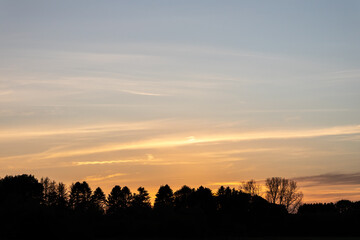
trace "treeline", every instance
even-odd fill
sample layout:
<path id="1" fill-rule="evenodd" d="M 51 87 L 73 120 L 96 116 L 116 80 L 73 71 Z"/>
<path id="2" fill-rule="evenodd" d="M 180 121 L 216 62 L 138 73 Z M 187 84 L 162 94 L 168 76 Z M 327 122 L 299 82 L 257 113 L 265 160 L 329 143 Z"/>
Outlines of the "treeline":
<path id="1" fill-rule="evenodd" d="M 40 239 L 62 239 L 147 238 L 155 237 L 174 238 L 237 237 L 251 236 L 328 235 L 360 235 L 357 226 L 360 222 L 360 202 L 340 201 L 335 204 L 301 204 L 302 193 L 297 190 L 296 182 L 282 178 L 270 178 L 265 181 L 267 190 L 264 199 L 260 195 L 260 186 L 253 180 L 245 182 L 237 189 L 222 186 L 214 193 L 208 188 L 201 186 L 196 189 L 185 186 L 173 192 L 169 185 L 160 186 L 152 207 L 149 195 L 145 188 L 139 187 L 133 194 L 128 187 L 114 186 L 107 197 L 99 186 L 93 192 L 87 182 L 76 182 L 67 188 L 63 183 L 59 183 L 44 177 L 40 181 L 31 175 L 4 176 L 0 181 L 0 199 L 1 233 L 2 238 L 22 238 L 31 236 Z"/>

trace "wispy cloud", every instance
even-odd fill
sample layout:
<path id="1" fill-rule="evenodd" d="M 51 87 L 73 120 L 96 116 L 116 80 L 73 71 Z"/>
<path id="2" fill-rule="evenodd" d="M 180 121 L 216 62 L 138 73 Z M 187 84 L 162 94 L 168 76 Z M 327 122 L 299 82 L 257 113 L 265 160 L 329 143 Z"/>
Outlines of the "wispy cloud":
<path id="1" fill-rule="evenodd" d="M 312 109 L 263 109 L 245 110 L 241 112 L 252 113 L 309 113 L 328 112 L 346 112 L 355 111 L 355 109 L 339 108 L 316 108 Z M 294 118 L 297 119 L 299 118 L 297 117 Z M 290 120 L 294 120 L 295 119 L 290 119 Z"/>
<path id="2" fill-rule="evenodd" d="M 320 185 L 318 186 L 313 186 L 309 187 L 301 186 L 301 190 L 303 191 L 304 195 L 304 202 L 335 202 L 339 200 L 346 199 L 356 201 L 359 199 L 360 195 L 360 188 L 359 186 L 349 185 L 340 185 L 330 186 Z"/>
<path id="3" fill-rule="evenodd" d="M 147 154 L 145 158 L 133 159 L 114 160 L 102 161 L 91 161 L 73 162 L 73 165 L 81 166 L 88 165 L 95 165 L 116 164 L 127 164 L 146 165 L 155 165 L 159 166 L 176 165 L 182 165 L 195 164 L 199 162 L 193 161 L 167 161 L 162 159 L 156 158 L 151 154 Z"/>
<path id="4" fill-rule="evenodd" d="M 13 93 L 13 91 L 9 90 L 5 91 L 0 91 L 0 97 L 3 96 L 9 95 Z"/>
<path id="5" fill-rule="evenodd" d="M 99 161 L 91 161 L 73 162 L 74 165 L 82 166 L 80 165 L 99 165 L 108 164 L 127 163 L 137 163 L 152 162 L 156 162 L 161 161 L 154 158 L 155 157 L 151 154 L 147 154 L 145 159 L 137 159 L 117 160 Z"/>
<path id="6" fill-rule="evenodd" d="M 132 122 L 113 123 L 105 124 L 97 124 L 85 126 L 81 126 L 65 128 L 49 129 L 47 130 L 43 128 L 41 129 L 37 129 L 25 128 L 9 130 L 0 130 L 0 139 L 19 138 L 27 138 L 48 136 L 63 135 L 89 134 L 95 134 L 112 132 L 121 131 L 144 130 L 145 129 L 153 129 L 162 125 L 167 120 L 153 120 L 155 121 Z"/>
<path id="7" fill-rule="evenodd" d="M 0 103 L 3 102 L 1 103 L 6 103 L 15 101 L 15 97 L 13 95 L 14 91 L 12 90 L 7 90 L 1 91 L 0 89 Z"/>
<path id="8" fill-rule="evenodd" d="M 348 70 L 343 70 L 330 72 L 324 73 L 318 76 L 314 76 L 312 77 L 318 78 L 324 81 L 331 81 L 335 82 L 339 81 L 343 82 L 344 81 L 358 81 L 358 80 L 360 77 L 360 69 L 346 69 Z"/>
<path id="9" fill-rule="evenodd" d="M 208 184 L 208 185 L 213 186 L 238 186 L 243 182 L 239 182 L 236 181 L 232 182 L 216 182 Z"/>
<path id="10" fill-rule="evenodd" d="M 120 90 L 123 92 L 136 95 L 152 96 L 168 96 L 170 95 L 156 93 L 144 92 L 139 91 L 125 90 Z"/>
<path id="11" fill-rule="evenodd" d="M 249 59 L 247 58 L 270 60 L 275 60 L 286 59 L 290 58 L 285 56 L 265 54 L 261 52 L 258 52 L 246 50 L 237 50 L 221 47 L 222 48 L 217 47 L 202 45 L 166 44 L 157 45 L 157 44 L 146 45 L 146 49 L 150 49 L 155 52 L 159 54 L 168 55 L 173 55 L 180 56 L 185 54 L 187 57 L 190 53 L 194 56 L 202 55 L 203 56 L 226 56 Z M 144 48 L 143 44 L 139 46 L 140 45 L 134 44 L 129 44 L 128 48 L 138 49 L 140 48 Z"/>
<path id="12" fill-rule="evenodd" d="M 220 157 L 227 156 L 235 154 L 247 153 L 264 152 L 268 152 L 285 150 L 282 148 L 248 148 L 246 149 L 231 150 L 223 151 L 225 150 L 217 151 L 211 151 L 198 153 L 198 155 L 202 156 L 206 156 L 210 157 L 211 156 Z M 288 150 L 288 149 L 289 148 L 285 149 Z"/>
<path id="13" fill-rule="evenodd" d="M 123 163 L 134 163 L 139 162 L 144 160 L 133 159 L 131 160 L 117 160 L 101 161 L 87 161 L 77 162 L 73 162 L 74 165 L 82 166 L 83 165 L 101 165 L 106 164 Z"/>
<path id="14" fill-rule="evenodd" d="M 315 191 L 309 192 L 305 192 L 305 195 L 304 202 L 314 203 L 315 202 L 337 202 L 337 201 L 345 199 L 354 201 L 358 201 L 358 200 L 360 196 L 359 190 L 357 189 L 353 191 L 349 190 L 341 191 L 341 189 L 337 189 L 336 191 L 319 193 L 316 190 L 316 193 L 312 193 Z"/>
<path id="15" fill-rule="evenodd" d="M 360 185 L 360 172 L 357 172 L 353 173 L 327 173 L 318 175 L 299 177 L 298 176 L 295 180 L 299 181 L 300 182 L 304 182 L 307 187 L 313 186 L 324 185 Z"/>
<path id="16" fill-rule="evenodd" d="M 161 149 L 173 147 L 189 146 L 199 144 L 208 144 L 226 142 L 253 141 L 267 139 L 288 139 L 309 138 L 329 136 L 337 136 L 355 134 L 360 134 L 360 125 L 356 125 L 352 126 L 339 126 L 330 128 L 299 130 L 291 130 L 254 132 L 217 135 L 203 135 L 187 137 L 171 137 L 157 138 L 134 142 L 115 143 L 95 146 L 96 147 L 80 148 L 74 150 L 50 151 L 42 152 L 44 153 L 33 154 L 32 158 L 45 159 L 62 158 L 110 152 L 126 150 L 153 149 Z M 16 158 L 16 156 L 12 156 L 11 158 Z"/>
<path id="17" fill-rule="evenodd" d="M 85 181 L 94 182 L 102 181 L 110 179 L 124 176 L 129 175 L 125 173 L 114 173 L 116 174 L 112 174 L 103 176 L 101 175 L 89 176 L 85 178 Z"/>

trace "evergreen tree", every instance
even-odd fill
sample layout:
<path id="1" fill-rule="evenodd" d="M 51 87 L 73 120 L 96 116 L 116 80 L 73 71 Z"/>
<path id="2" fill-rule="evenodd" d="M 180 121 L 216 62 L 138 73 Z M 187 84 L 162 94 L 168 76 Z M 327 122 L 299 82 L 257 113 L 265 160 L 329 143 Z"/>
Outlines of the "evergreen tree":
<path id="1" fill-rule="evenodd" d="M 99 187 L 97 188 L 96 188 L 92 196 L 91 197 L 92 207 L 93 207 L 95 211 L 97 211 L 101 213 L 104 213 L 104 211 L 106 204 L 106 197 L 104 193 L 100 187 Z"/>
<path id="2" fill-rule="evenodd" d="M 71 189 L 69 202 L 71 207 L 75 210 L 80 211 L 85 211 L 90 207 L 91 203 L 91 193 L 92 193 L 91 189 L 88 184 L 85 181 L 81 183 L 80 182 L 76 182 L 76 183 L 71 185 Z"/>
<path id="3" fill-rule="evenodd" d="M 139 187 L 137 190 L 138 192 L 133 195 L 132 201 L 131 203 L 133 208 L 136 209 L 140 210 L 143 209 L 149 209 L 151 208 L 150 197 L 148 192 L 143 187 Z"/>
<path id="4" fill-rule="evenodd" d="M 160 186 L 160 187 L 156 195 L 154 206 L 155 209 L 169 209 L 173 207 L 174 201 L 174 197 L 172 189 L 166 184 L 165 186 Z"/>
<path id="5" fill-rule="evenodd" d="M 107 202 L 108 212 L 111 215 L 118 214 L 121 208 L 121 200 L 122 190 L 120 186 L 117 185 L 113 187 L 113 188 L 108 196 Z"/>

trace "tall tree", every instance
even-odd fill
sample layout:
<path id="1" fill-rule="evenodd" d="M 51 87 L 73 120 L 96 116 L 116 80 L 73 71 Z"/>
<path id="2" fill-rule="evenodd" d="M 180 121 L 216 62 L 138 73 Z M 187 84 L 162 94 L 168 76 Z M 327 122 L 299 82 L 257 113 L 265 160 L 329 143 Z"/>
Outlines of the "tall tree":
<path id="1" fill-rule="evenodd" d="M 140 187 L 137 189 L 138 193 L 134 193 L 131 204 L 134 209 L 142 210 L 151 208 L 150 198 L 149 193 L 145 189 L 144 187 Z"/>
<path id="2" fill-rule="evenodd" d="M 68 206 L 68 202 L 69 198 L 66 186 L 64 183 L 60 182 L 59 182 L 56 188 L 57 194 L 57 206 L 61 208 L 66 208 Z"/>
<path id="3" fill-rule="evenodd" d="M 34 238 L 34 233 L 32 238 L 31 235 L 35 229 L 39 229 L 39 216 L 43 216 L 43 212 L 41 207 L 43 187 L 34 176 L 23 174 L 24 175 L 11 176 L 7 176 L 0 180 L 0 233 L 1 231 L 0 239 L 9 239 L 14 238 L 19 239 Z"/>
<path id="4" fill-rule="evenodd" d="M 225 188 L 224 186 L 221 186 L 218 190 L 216 194 L 217 209 L 223 211 L 231 211 L 232 204 L 234 197 L 235 193 L 236 195 L 236 190 L 232 191 L 229 186 Z"/>
<path id="5" fill-rule="evenodd" d="M 174 204 L 177 209 L 185 209 L 190 207 L 191 203 L 191 197 L 195 190 L 185 185 L 180 189 L 178 190 L 174 193 Z"/>
<path id="6" fill-rule="evenodd" d="M 121 197 L 122 193 L 121 188 L 119 185 L 117 185 L 113 187 L 109 195 L 108 196 L 107 202 L 108 212 L 111 215 L 119 213 L 121 204 Z"/>
<path id="7" fill-rule="evenodd" d="M 116 185 L 117 186 L 114 186 L 108 197 L 108 210 L 110 214 L 118 213 L 127 209 L 131 206 L 132 195 L 130 189 L 126 186 L 122 188 L 120 186 Z"/>
<path id="8" fill-rule="evenodd" d="M 282 178 L 278 177 L 274 177 L 266 179 L 266 183 L 267 190 L 265 198 L 271 203 L 276 204 L 279 198 L 281 182 L 282 182 Z"/>
<path id="9" fill-rule="evenodd" d="M 156 195 L 154 206 L 155 209 L 168 209 L 173 207 L 174 199 L 174 197 L 172 189 L 166 184 L 165 186 L 160 186 L 160 187 Z"/>
<path id="10" fill-rule="evenodd" d="M 250 180 L 246 182 L 243 182 L 240 186 L 240 190 L 251 195 L 252 196 L 256 196 L 256 195 L 260 196 L 261 191 L 261 187 L 258 183 L 257 185 L 256 181 L 253 179 Z"/>
<path id="11" fill-rule="evenodd" d="M 132 194 L 130 190 L 127 186 L 124 186 L 121 190 L 120 204 L 120 208 L 122 208 L 124 210 L 130 207 L 132 198 Z"/>
<path id="12" fill-rule="evenodd" d="M 11 176 L 7 176 L 0 180 L 0 202 L 6 202 L 9 204 L 14 205 L 33 204 L 37 204 L 41 202 L 42 198 L 43 187 L 33 175 L 29 175 L 23 174 L 24 175 Z"/>
<path id="13" fill-rule="evenodd" d="M 79 183 L 81 182 L 75 182 L 77 183 L 71 185 L 70 199 L 69 200 L 70 204 L 74 210 L 78 210 L 82 211 L 86 210 L 90 207 L 91 203 L 91 195 L 92 191 L 87 182 L 83 181 L 85 182 Z"/>
<path id="14" fill-rule="evenodd" d="M 192 202 L 192 204 L 198 208 L 202 209 L 205 213 L 209 213 L 215 211 L 216 209 L 216 204 L 215 199 L 212 193 L 211 189 L 201 186 L 194 192 Z"/>
<path id="15" fill-rule="evenodd" d="M 302 202 L 303 194 L 298 191 L 297 183 L 293 180 L 288 179 L 279 177 L 274 177 L 266 179 L 266 184 L 267 190 L 266 195 L 266 199 L 271 203 L 282 205 L 287 209 L 289 213 L 296 213 Z"/>
<path id="16" fill-rule="evenodd" d="M 55 181 L 51 181 L 48 177 L 44 178 L 41 178 L 40 182 L 43 186 L 43 204 L 47 206 L 56 206 L 57 204 L 57 185 Z"/>
<path id="17" fill-rule="evenodd" d="M 106 204 L 106 197 L 104 193 L 100 187 L 96 188 L 92 196 L 91 197 L 92 206 L 93 206 L 95 210 L 101 213 L 104 213 L 104 211 Z"/>

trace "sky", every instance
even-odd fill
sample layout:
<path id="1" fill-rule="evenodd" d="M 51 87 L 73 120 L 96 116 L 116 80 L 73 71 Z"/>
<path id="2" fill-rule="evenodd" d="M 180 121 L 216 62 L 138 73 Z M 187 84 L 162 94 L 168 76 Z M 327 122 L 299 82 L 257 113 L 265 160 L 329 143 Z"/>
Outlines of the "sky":
<path id="1" fill-rule="evenodd" d="M 160 185 L 168 184 L 175 190 L 186 184 L 192 187 L 205 186 L 215 190 L 222 185 L 238 188 L 241 182 L 254 179 L 263 184 L 266 178 L 278 176 L 296 180 L 304 196 L 304 202 L 328 202 L 343 199 L 360 200 L 360 2 L 348 0 L 288 1 L 187 1 L 124 1 L 66 0 L 50 1 L 0 0 L 0 177 L 25 173 L 60 181 L 69 185 L 77 181 L 87 181 L 93 189 L 99 186 L 108 194 L 114 185 L 127 186 L 134 192 L 140 186 L 144 186 L 153 197 Z"/>

